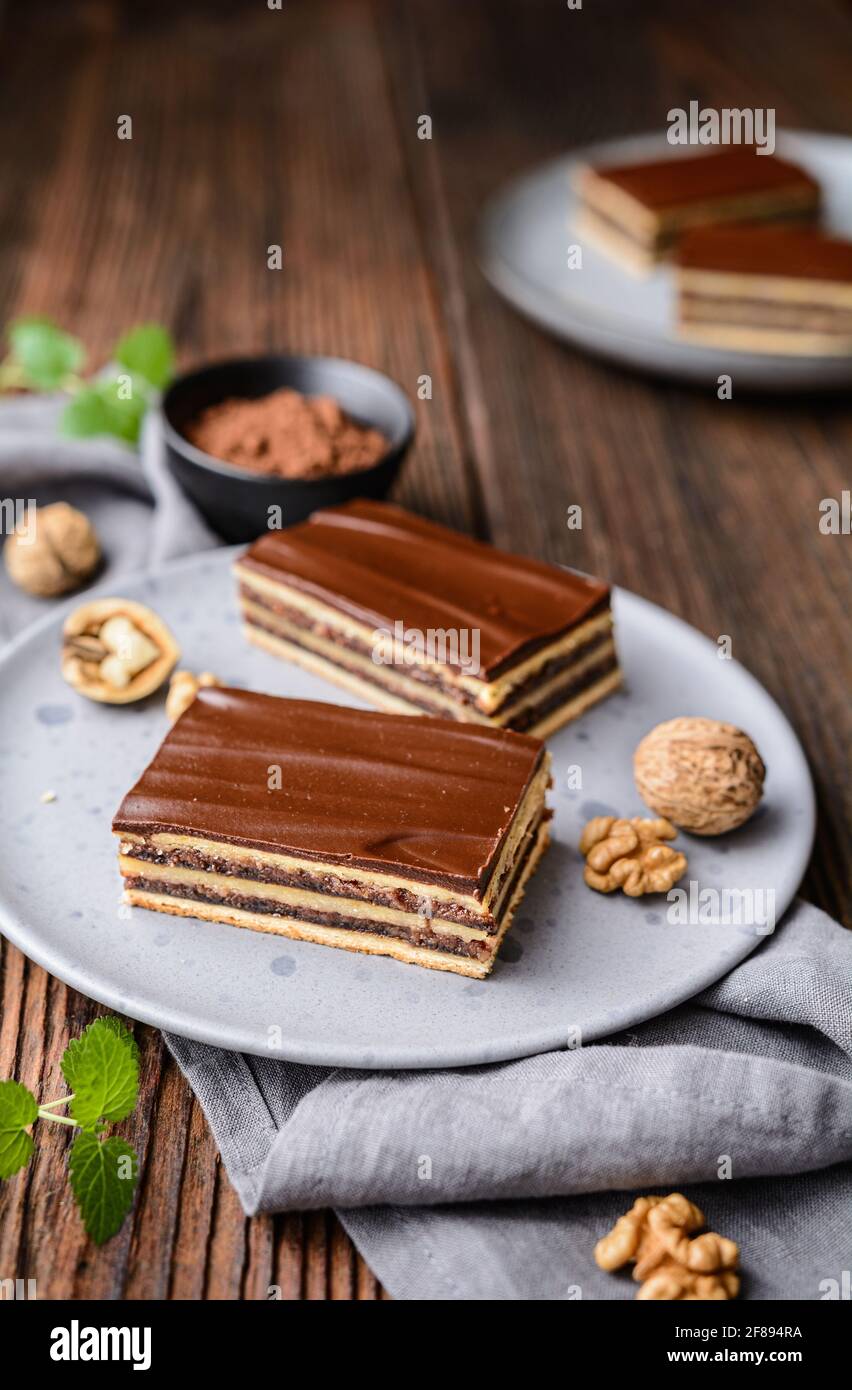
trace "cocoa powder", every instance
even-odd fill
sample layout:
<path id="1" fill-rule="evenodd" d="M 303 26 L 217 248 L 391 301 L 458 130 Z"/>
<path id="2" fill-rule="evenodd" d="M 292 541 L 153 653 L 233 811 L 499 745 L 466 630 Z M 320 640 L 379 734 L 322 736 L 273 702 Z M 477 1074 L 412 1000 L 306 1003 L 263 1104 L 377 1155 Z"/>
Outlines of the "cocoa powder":
<path id="1" fill-rule="evenodd" d="M 257 399 L 228 399 L 203 411 L 187 428 L 187 438 L 205 453 L 256 474 L 294 479 L 337 476 L 363 470 L 375 464 L 387 452 L 388 442 L 377 430 L 359 425 L 347 417 L 336 400 L 329 396 L 309 397 L 287 387 Z"/>

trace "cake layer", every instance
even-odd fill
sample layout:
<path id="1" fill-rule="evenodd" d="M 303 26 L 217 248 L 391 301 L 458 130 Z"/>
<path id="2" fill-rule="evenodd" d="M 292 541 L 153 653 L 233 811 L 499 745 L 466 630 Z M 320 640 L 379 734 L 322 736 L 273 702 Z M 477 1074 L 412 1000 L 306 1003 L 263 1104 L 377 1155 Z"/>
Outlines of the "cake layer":
<path id="1" fill-rule="evenodd" d="M 210 902 L 179 897 L 172 891 L 159 893 L 155 886 L 129 885 L 124 896 L 131 905 L 167 913 L 234 925 L 363 953 L 386 955 L 405 962 L 480 978 L 490 973 L 503 938 L 508 930 L 527 883 L 548 844 L 548 826 L 542 824 L 524 864 L 502 917 L 498 934 L 485 941 L 440 935 L 433 924 L 424 924 L 416 934 L 389 924 L 332 925 L 238 906 L 233 902 Z"/>
<path id="2" fill-rule="evenodd" d="M 408 632 L 456 634 L 456 651 L 449 649 L 439 663 L 490 682 L 608 606 L 609 586 L 570 571 L 506 553 L 382 502 L 355 501 L 338 508 L 326 508 L 295 527 L 263 535 L 235 565 L 239 580 L 261 593 L 264 579 L 291 607 L 293 591 L 303 595 L 303 611 L 310 613 L 309 600 L 315 600 L 372 632 L 393 632 L 397 622 Z M 464 645 L 476 643 L 475 662 L 465 659 Z"/>
<path id="3" fill-rule="evenodd" d="M 482 899 L 454 895 L 438 886 L 347 867 L 341 868 L 236 847 L 227 843 L 165 835 L 123 836 L 119 847 L 121 871 L 153 880 L 183 882 L 224 880 L 237 893 L 246 884 L 256 885 L 258 894 L 274 901 L 301 904 L 312 898 L 328 899 L 329 910 L 336 910 L 340 899 L 353 904 L 355 914 L 364 907 L 386 909 L 404 915 L 429 916 L 486 934 L 494 932 L 514 868 L 525 842 L 542 819 L 545 793 L 549 780 L 549 759 L 545 760 L 533 779 L 513 821 Z"/>
<path id="4" fill-rule="evenodd" d="M 646 269 L 667 252 L 690 229 L 721 224 L 812 221 L 818 212 L 820 195 L 818 183 L 800 167 L 771 155 L 759 155 L 749 146 L 731 146 L 690 156 L 674 156 L 648 162 L 581 169 L 576 178 L 581 203 L 577 229 L 632 271 Z"/>
<path id="5" fill-rule="evenodd" d="M 564 651 L 506 693 L 505 699 L 491 711 L 482 710 L 483 701 L 453 686 L 445 686 L 437 672 L 423 672 L 410 668 L 372 662 L 368 653 L 349 642 L 337 644 L 289 623 L 268 609 L 245 602 L 246 636 L 255 641 L 262 635 L 280 641 L 282 648 L 268 647 L 277 654 L 319 671 L 332 680 L 339 679 L 338 669 L 388 693 L 418 711 L 448 718 L 512 728 L 516 717 L 539 704 L 543 695 L 560 686 L 571 692 L 587 670 L 604 662 L 609 667 L 617 664 L 609 614 L 588 623 L 580 646 Z"/>
<path id="6" fill-rule="evenodd" d="M 622 684 L 614 644 L 611 639 L 558 676 L 543 689 L 531 691 L 519 704 L 488 719 L 471 707 L 453 706 L 451 717 L 472 725 L 501 727 L 503 719 L 511 731 L 523 731 L 535 737 L 545 737 L 544 728 L 550 733 L 616 689 Z M 359 697 L 390 711 L 415 715 L 442 712 L 445 718 L 450 713 L 449 702 L 439 705 L 438 698 L 432 696 L 432 704 L 420 688 L 405 687 L 401 681 L 381 681 L 371 671 L 355 670 L 345 658 L 332 661 L 297 643 L 288 641 L 252 623 L 247 623 L 243 633 L 249 640 L 275 655 L 300 665 L 312 673 L 337 684 Z M 554 720 L 551 713 L 561 705 L 562 718 Z"/>
<path id="7" fill-rule="evenodd" d="M 305 701 L 292 701 L 230 689 L 203 689 L 168 734 L 156 756 L 122 804 L 112 824 L 116 833 L 144 838 L 160 834 L 207 840 L 324 864 L 394 875 L 410 883 L 439 885 L 480 902 L 506 848 L 518 812 L 536 775 L 542 788 L 547 775 L 541 742 L 512 732 L 425 718 L 416 720 Z"/>
<path id="8" fill-rule="evenodd" d="M 460 949 L 459 943 L 491 949 L 488 942 L 500 933 L 504 912 L 525 869 L 525 865 L 549 817 L 539 815 L 535 823 L 528 828 L 502 890 L 494 917 L 477 925 L 466 925 L 432 916 L 428 901 L 421 902 L 419 910 L 408 910 L 251 879 L 166 864 L 157 865 L 122 854 L 118 859 L 125 887 L 194 901 L 218 903 L 257 913 L 264 912 L 325 925 L 382 932 L 413 940 L 427 930 L 436 940 Z"/>
<path id="9" fill-rule="evenodd" d="M 571 665 L 592 646 L 612 636 L 612 615 L 607 607 L 493 681 L 463 673 L 418 653 L 406 653 L 403 643 L 388 643 L 393 660 L 384 660 L 386 649 L 382 636 L 365 624 L 358 623 L 317 600 L 307 599 L 284 585 L 274 586 L 265 581 L 248 580 L 240 585 L 241 607 L 246 623 L 308 650 L 366 680 L 382 684 L 424 709 L 451 717 L 464 717 L 465 708 L 494 718 L 510 702 L 534 688 L 542 680 Z"/>
<path id="10" fill-rule="evenodd" d="M 819 198 L 819 184 L 802 167 L 772 154 L 759 154 L 753 146 L 733 144 L 694 154 L 671 154 L 655 160 L 595 167 L 590 170 L 596 180 L 614 188 L 653 215 L 667 218 L 685 208 L 712 208 L 721 201 L 761 199 L 768 203 L 809 201 L 815 205 Z"/>
<path id="11" fill-rule="evenodd" d="M 583 207 L 577 215 L 576 228 L 579 235 L 594 244 L 611 258 L 633 272 L 647 272 L 682 243 L 681 239 L 693 234 L 688 225 L 683 227 L 676 223 L 648 225 L 640 218 L 623 224 L 591 207 Z M 761 225 L 778 223 L 785 229 L 793 228 L 798 224 L 811 224 L 814 212 L 809 207 L 798 210 L 785 207 L 773 214 L 765 211 L 761 217 Z"/>
<path id="12" fill-rule="evenodd" d="M 631 225 L 651 235 L 660 228 L 677 229 L 720 221 L 746 221 L 765 216 L 775 217 L 788 210 L 817 212 L 820 197 L 819 184 L 799 166 L 773 155 L 760 155 L 749 146 L 731 146 L 690 156 L 673 155 L 652 161 L 584 168 L 578 175 L 578 187 L 585 203 L 619 226 Z"/>
<path id="13" fill-rule="evenodd" d="M 852 350 L 852 242 L 814 232 L 740 228 L 697 231 L 686 238 L 678 254 L 679 320 L 683 332 L 704 341 L 756 350 L 847 354 Z"/>

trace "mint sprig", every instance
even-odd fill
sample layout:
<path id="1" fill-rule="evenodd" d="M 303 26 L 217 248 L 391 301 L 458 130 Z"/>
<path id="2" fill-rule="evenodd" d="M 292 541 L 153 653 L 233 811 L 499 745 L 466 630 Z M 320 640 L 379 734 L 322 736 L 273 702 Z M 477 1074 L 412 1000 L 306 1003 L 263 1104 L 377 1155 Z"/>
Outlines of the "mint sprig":
<path id="1" fill-rule="evenodd" d="M 9 353 L 0 364 L 0 390 L 62 391 L 71 396 L 59 422 L 62 432 L 70 437 L 113 436 L 133 445 L 138 442 L 143 419 L 155 392 L 166 386 L 174 368 L 174 347 L 168 331 L 160 325 L 148 324 L 136 327 L 120 339 L 113 353 L 113 368 L 94 379 L 84 380 L 79 375 L 87 357 L 83 342 L 62 330 L 48 318 L 31 316 L 14 320 L 8 329 Z"/>
<path id="2" fill-rule="evenodd" d="M 37 1119 L 38 1106 L 34 1096 L 24 1085 L 13 1080 L 0 1082 L 0 1178 L 5 1179 L 10 1177 L 29 1162 L 34 1149 L 33 1140 L 26 1128 Z"/>
<path id="3" fill-rule="evenodd" d="M 139 1075 L 139 1052 L 133 1036 L 116 1017 L 96 1019 L 79 1038 L 70 1042 L 61 1061 L 62 1074 L 74 1093 L 69 1114 L 82 1129 L 93 1129 L 105 1122 L 119 1122 L 132 1113 L 137 1099 Z"/>
<path id="4" fill-rule="evenodd" d="M 174 348 L 170 335 L 161 325 L 147 324 L 133 329 L 120 340 L 114 352 L 116 362 L 125 367 L 158 389 L 164 388 L 172 375 L 174 364 Z"/>
<path id="5" fill-rule="evenodd" d="M 116 1136 L 103 1140 L 85 1130 L 75 1138 L 69 1153 L 69 1165 L 71 1186 L 87 1232 L 96 1244 L 102 1244 L 119 1230 L 132 1204 L 138 1173 L 137 1154 L 127 1142 Z"/>
<path id="6" fill-rule="evenodd" d="M 46 318 L 32 316 L 20 318 L 13 322 L 9 330 L 11 354 L 25 377 L 41 390 L 54 390 L 60 388 L 82 368 L 86 357 L 85 348 L 79 340 L 61 330 Z"/>
<path id="7" fill-rule="evenodd" d="M 129 1029 L 115 1016 L 106 1016 L 93 1021 L 79 1038 L 71 1041 L 61 1059 L 61 1070 L 73 1092 L 66 1096 L 40 1104 L 26 1086 L 12 1079 L 0 1083 L 0 1178 L 9 1178 L 31 1161 L 35 1145 L 28 1128 L 38 1119 L 80 1129 L 69 1150 L 70 1183 L 87 1232 L 98 1245 L 117 1233 L 132 1205 L 138 1174 L 138 1159 L 132 1147 L 119 1136 L 101 1137 L 106 1124 L 120 1121 L 131 1114 L 137 1102 L 139 1081 L 139 1049 Z M 56 1114 L 56 1109 L 69 1105 L 69 1115 Z"/>

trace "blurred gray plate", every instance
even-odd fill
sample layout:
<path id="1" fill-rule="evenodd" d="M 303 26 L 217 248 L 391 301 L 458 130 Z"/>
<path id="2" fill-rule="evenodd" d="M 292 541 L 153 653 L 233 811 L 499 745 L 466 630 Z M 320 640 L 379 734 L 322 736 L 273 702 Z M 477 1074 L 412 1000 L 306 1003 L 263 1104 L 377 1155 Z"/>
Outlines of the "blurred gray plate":
<path id="1" fill-rule="evenodd" d="M 663 136 L 641 136 L 583 147 L 516 180 L 488 204 L 480 228 L 481 262 L 487 278 L 516 309 L 561 338 L 610 359 L 643 370 L 716 387 L 720 374 L 732 374 L 734 387 L 773 391 L 837 389 L 852 384 L 852 356 L 833 357 L 756 353 L 694 345 L 675 334 L 675 294 L 672 271 L 664 265 L 645 278 L 634 277 L 584 239 L 576 230 L 577 199 L 572 186 L 573 173 L 582 164 L 626 162 L 695 153 L 694 149 L 670 147 Z M 852 138 L 789 132 L 777 136 L 777 152 L 800 163 L 821 182 L 828 226 L 841 235 L 852 236 Z M 574 242 L 582 246 L 582 269 L 569 269 L 567 251 Z"/>
<path id="2" fill-rule="evenodd" d="M 631 755 L 640 736 L 659 721 L 686 712 L 733 720 L 753 733 L 769 768 L 765 803 L 754 821 L 733 836 L 715 840 L 686 839 L 690 876 L 704 886 L 774 889 L 778 917 L 793 896 L 809 856 L 815 820 L 810 775 L 796 738 L 774 702 L 744 668 L 719 658 L 714 644 L 664 611 L 622 591 L 615 596 L 618 639 L 629 688 L 553 738 L 555 840 L 535 878 L 491 978 L 481 981 L 221 925 L 123 907 L 110 818 L 168 730 L 161 693 L 139 706 L 109 707 L 88 702 L 63 684 L 57 667 L 62 613 L 56 611 L 2 654 L 0 673 L 0 929 L 28 955 L 80 991 L 133 1018 L 223 1047 L 320 1064 L 390 1068 L 468 1065 L 565 1046 L 578 1029 L 586 1040 L 645 1019 L 692 995 L 741 960 L 761 939 L 752 927 L 666 924 L 666 900 L 599 896 L 585 887 L 576 842 L 585 819 L 610 810 L 633 815 L 643 811 L 632 784 Z M 282 695 L 356 705 L 345 693 L 246 644 L 241 638 L 230 566 L 234 551 L 184 561 L 157 576 L 124 583 L 121 593 L 156 607 L 183 645 L 182 666 L 215 672 L 225 682 Z M 571 765 L 581 768 L 582 790 L 572 788 Z M 47 789 L 57 792 L 50 805 L 39 801 Z"/>

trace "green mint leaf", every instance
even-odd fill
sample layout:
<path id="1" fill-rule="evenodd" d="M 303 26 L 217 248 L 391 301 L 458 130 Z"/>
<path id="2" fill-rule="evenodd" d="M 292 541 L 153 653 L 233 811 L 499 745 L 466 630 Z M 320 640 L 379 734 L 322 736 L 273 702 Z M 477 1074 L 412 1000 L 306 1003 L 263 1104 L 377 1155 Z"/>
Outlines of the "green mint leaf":
<path id="1" fill-rule="evenodd" d="M 83 1132 L 76 1137 L 69 1151 L 69 1162 L 71 1186 L 87 1232 L 96 1244 L 102 1244 L 119 1230 L 132 1204 L 138 1176 L 138 1159 L 132 1147 L 122 1139 L 115 1136 L 103 1141 L 90 1132 Z"/>
<path id="2" fill-rule="evenodd" d="M 28 385 L 41 390 L 56 390 L 68 376 L 79 371 L 85 359 L 85 349 L 79 340 L 64 332 L 46 318 L 26 317 L 13 322 L 9 330 L 9 339 L 13 357 L 23 370 Z"/>
<path id="3" fill-rule="evenodd" d="M 64 1076 L 75 1097 L 68 1113 L 83 1129 L 92 1130 L 102 1121 L 117 1122 L 129 1115 L 135 1107 L 138 1091 L 139 1067 L 139 1051 L 132 1035 L 116 1017 L 95 1019 L 79 1038 L 70 1042 L 62 1058 L 61 1067 Z"/>
<path id="4" fill-rule="evenodd" d="M 127 371 L 98 382 L 96 389 L 107 410 L 111 424 L 110 433 L 134 445 L 138 440 L 142 423 L 149 401 L 150 385 L 140 376 Z"/>
<path id="5" fill-rule="evenodd" d="M 65 407 L 60 420 L 60 427 L 63 434 L 72 437 L 87 437 L 95 435 L 112 433 L 112 419 L 108 407 L 95 387 L 87 386 L 79 391 Z"/>
<path id="6" fill-rule="evenodd" d="M 128 372 L 96 382 L 81 389 L 65 407 L 60 422 L 62 432 L 69 437 L 87 437 L 99 435 L 113 436 L 133 445 L 137 442 L 148 401 L 150 387 L 143 379 Z"/>
<path id="7" fill-rule="evenodd" d="M 28 1163 L 34 1148 L 32 1137 L 26 1131 L 25 1127 L 37 1120 L 38 1104 L 31 1092 L 22 1084 L 13 1080 L 0 1082 L 0 1179 L 7 1179 Z"/>
<path id="8" fill-rule="evenodd" d="M 119 364 L 140 375 L 153 386 L 160 389 L 166 385 L 172 374 L 174 363 L 174 350 L 171 338 L 167 330 L 157 324 L 138 326 L 122 338 L 115 351 L 115 359 Z"/>

